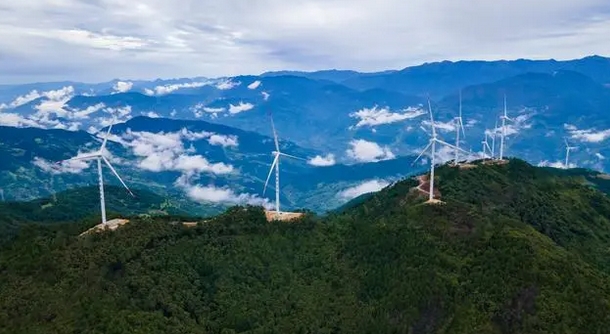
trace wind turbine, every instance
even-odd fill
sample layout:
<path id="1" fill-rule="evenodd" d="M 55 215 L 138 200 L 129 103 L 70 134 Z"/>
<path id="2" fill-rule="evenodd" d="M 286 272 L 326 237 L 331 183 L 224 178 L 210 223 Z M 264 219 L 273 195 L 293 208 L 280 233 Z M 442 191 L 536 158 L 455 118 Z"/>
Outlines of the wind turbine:
<path id="1" fill-rule="evenodd" d="M 491 158 L 494 159 L 496 159 L 495 158 L 496 138 L 498 130 L 498 121 L 496 118 L 494 129 L 492 135 L 492 139 L 491 154 Z"/>
<path id="2" fill-rule="evenodd" d="M 459 160 L 459 153 L 460 133 L 460 129 L 465 138 L 465 133 L 463 124 L 462 115 L 462 94 L 460 89 L 459 98 L 459 116 L 454 118 L 454 120 L 456 123 L 456 140 L 454 154 L 455 154 L 454 163 L 456 165 L 458 164 Z"/>
<path id="3" fill-rule="evenodd" d="M 295 159 L 302 160 L 306 160 L 301 158 L 284 153 L 280 151 L 278 138 L 272 117 L 270 116 L 274 139 L 275 147 L 275 151 L 272 151 L 272 155 L 274 156 L 273 162 L 269 171 L 269 173 L 264 186 L 263 193 L 263 197 L 265 193 L 268 183 L 273 172 L 275 167 L 275 202 L 276 216 L 279 216 L 281 214 L 280 207 L 280 176 L 279 172 L 280 156 L 283 156 Z"/>
<path id="4" fill-rule="evenodd" d="M 506 135 L 506 121 L 513 121 L 507 115 L 507 110 L 506 95 L 504 95 L 504 113 L 501 117 L 502 121 L 502 131 L 501 135 L 500 152 L 499 159 L 503 161 L 504 147 L 504 143 Z"/>
<path id="5" fill-rule="evenodd" d="M 105 158 L 104 152 L 106 145 L 112 127 L 112 123 L 109 127 L 105 137 L 104 138 L 101 146 L 98 151 L 89 153 L 58 162 L 58 163 L 62 163 L 72 161 L 88 161 L 95 160 L 97 161 L 98 179 L 99 184 L 100 200 L 102 220 L 102 224 L 106 225 L 106 213 L 105 204 L 104 189 L 102 169 L 102 160 L 107 165 L 112 172 L 126 189 L 132 197 L 136 197 L 135 196 L 121 178 L 117 172 L 106 157 Z"/>
<path id="6" fill-rule="evenodd" d="M 487 132 L 485 132 L 485 136 L 483 142 L 482 140 L 483 154 L 485 159 L 489 157 L 489 156 L 487 153 L 488 150 L 491 155 L 492 153 L 492 158 L 493 156 L 492 150 L 490 147 L 488 141 L 488 136 Z"/>
<path id="7" fill-rule="evenodd" d="M 466 151 L 439 139 L 438 139 L 432 112 L 430 100 L 428 98 L 428 106 L 430 118 L 432 133 L 431 133 L 428 145 L 422 150 L 418 157 L 414 160 L 413 164 L 419 160 L 428 149 L 431 149 L 430 155 L 431 161 L 431 167 L 429 185 L 429 196 L 428 203 L 434 203 L 434 178 L 436 154 L 436 143 L 467 153 Z"/>
<path id="8" fill-rule="evenodd" d="M 564 166 L 566 169 L 569 168 L 569 156 L 570 152 L 572 149 L 576 149 L 578 147 L 575 147 L 569 146 L 569 144 L 566 138 L 564 138 L 565 146 L 566 149 L 565 162 Z"/>

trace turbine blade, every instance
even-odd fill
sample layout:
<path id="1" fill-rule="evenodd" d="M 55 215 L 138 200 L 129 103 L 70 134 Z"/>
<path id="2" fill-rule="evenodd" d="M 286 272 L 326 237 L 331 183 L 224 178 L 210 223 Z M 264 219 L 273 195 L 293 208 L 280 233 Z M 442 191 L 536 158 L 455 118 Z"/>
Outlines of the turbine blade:
<path id="1" fill-rule="evenodd" d="M 96 153 L 89 153 L 84 155 L 73 157 L 69 159 L 58 161 L 57 160 L 56 164 L 60 164 L 65 162 L 74 161 L 90 160 L 98 158 L 100 156 L 101 156 L 99 152 L 94 152 Z"/>
<path id="2" fill-rule="evenodd" d="M 299 160 L 306 161 L 306 159 L 291 155 L 280 152 L 280 155 L 295 159 Z"/>
<path id="3" fill-rule="evenodd" d="M 444 141 L 437 139 L 433 139 L 440 144 L 447 146 L 451 148 L 456 149 L 462 152 L 462 153 L 466 153 L 468 154 L 469 152 L 454 145 L 448 143 Z"/>
<path id="4" fill-rule="evenodd" d="M 436 137 L 436 132 L 435 125 L 433 117 L 433 113 L 432 112 L 430 99 L 428 97 L 428 106 L 430 117 L 432 132 L 432 136 Z"/>
<path id="5" fill-rule="evenodd" d="M 465 138 L 465 132 L 463 123 L 462 118 L 460 113 L 459 124 L 460 127 L 462 132 L 463 138 Z"/>
<path id="6" fill-rule="evenodd" d="M 490 152 L 491 152 L 491 148 L 487 142 L 484 142 L 485 145 Z"/>
<path id="7" fill-rule="evenodd" d="M 275 128 L 274 123 L 272 116 L 270 116 L 272 128 L 276 150 L 278 152 L 280 152 L 279 145 L 279 143 L 277 133 Z"/>
<path id="8" fill-rule="evenodd" d="M 432 142 L 430 141 L 427 146 L 423 149 L 416 159 L 412 162 L 412 165 L 414 165 L 423 155 L 430 147 L 432 144 Z"/>
<path id="9" fill-rule="evenodd" d="M 264 197 L 268 183 L 273 172 L 273 170 L 279 158 L 279 154 L 276 154 L 270 169 L 269 172 L 268 176 L 265 183 L 263 191 L 263 195 Z"/>
<path id="10" fill-rule="evenodd" d="M 109 127 L 105 137 L 104 137 L 102 145 L 100 149 L 100 152 L 103 151 L 103 150 L 105 147 L 110 133 L 113 125 L 113 122 Z"/>
<path id="11" fill-rule="evenodd" d="M 110 169 L 112 172 L 118 179 L 121 183 L 126 189 L 132 197 L 136 197 L 135 196 L 129 188 L 121 178 L 117 172 L 107 159 L 106 157 L 102 156 L 102 158 L 106 164 Z"/>
<path id="12" fill-rule="evenodd" d="M 426 134 L 430 135 L 430 133 L 422 126 L 420 126 L 420 129 L 423 130 Z"/>

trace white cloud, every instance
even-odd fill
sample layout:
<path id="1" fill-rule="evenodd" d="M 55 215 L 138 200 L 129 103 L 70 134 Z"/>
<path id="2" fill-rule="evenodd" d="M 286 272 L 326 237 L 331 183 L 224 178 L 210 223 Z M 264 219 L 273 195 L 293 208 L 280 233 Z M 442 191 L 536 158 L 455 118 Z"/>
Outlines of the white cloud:
<path id="1" fill-rule="evenodd" d="M 104 108 L 105 108 L 105 104 L 101 103 L 92 106 L 88 106 L 86 109 L 82 110 L 77 110 L 73 111 L 72 118 L 77 119 L 86 119 L 90 116 L 88 115 L 95 113 Z"/>
<path id="2" fill-rule="evenodd" d="M 42 128 L 43 126 L 32 120 L 25 118 L 20 115 L 16 113 L 9 113 L 0 111 L 0 125 L 10 126 L 15 127 L 37 127 Z"/>
<path id="3" fill-rule="evenodd" d="M 377 143 L 359 139 L 357 140 L 352 140 L 350 143 L 351 148 L 346 151 L 347 155 L 351 158 L 357 161 L 362 162 L 375 162 L 377 161 L 394 159 L 395 156 L 388 147 L 380 147 Z"/>
<path id="4" fill-rule="evenodd" d="M 264 91 L 260 94 L 262 94 L 265 102 L 266 101 L 269 99 L 270 95 L 270 94 Z"/>
<path id="5" fill-rule="evenodd" d="M 79 29 L 71 29 L 67 30 L 59 29 L 52 32 L 56 38 L 63 41 L 71 44 L 89 47 L 96 49 L 105 49 L 114 51 L 118 51 L 134 49 L 141 49 L 150 43 L 140 38 L 129 36 L 121 36 L 103 33 L 95 33 L 90 31 Z"/>
<path id="6" fill-rule="evenodd" d="M 223 107 L 218 108 L 204 107 L 203 110 L 204 111 L 208 113 L 217 113 L 226 111 L 226 108 L 221 108 Z"/>
<path id="7" fill-rule="evenodd" d="M 175 91 L 186 88 L 197 88 L 212 84 L 208 81 L 203 82 L 190 82 L 171 84 L 157 86 L 152 89 L 145 89 L 145 94 L 150 95 L 164 95 L 169 94 Z"/>
<path id="8" fill-rule="evenodd" d="M 206 107 L 203 103 L 199 103 L 191 107 L 190 109 L 197 118 L 201 118 L 206 113 L 210 113 L 214 117 L 216 117 L 218 113 L 220 113 L 226 111 L 226 109 L 221 107 L 219 108 Z"/>
<path id="9" fill-rule="evenodd" d="M 253 82 L 247 86 L 247 88 L 253 90 L 257 88 L 261 85 L 261 81 L 257 80 Z"/>
<path id="10" fill-rule="evenodd" d="M 36 107 L 35 108 L 41 111 L 53 111 L 57 109 L 61 109 L 68 100 L 74 96 L 75 91 L 73 86 L 67 86 L 60 89 L 56 90 L 47 91 L 42 93 L 42 97 L 46 97 L 49 101 L 44 101 Z"/>
<path id="11" fill-rule="evenodd" d="M 226 80 L 222 80 L 216 84 L 216 88 L 220 89 L 221 90 L 228 90 L 240 85 L 242 83 L 238 82 L 235 82 L 230 79 L 224 79 Z"/>
<path id="12" fill-rule="evenodd" d="M 43 96 L 42 94 L 38 93 L 38 91 L 37 90 L 33 90 L 28 93 L 27 94 L 22 96 L 18 96 L 13 102 L 11 102 L 9 106 L 12 108 L 20 106 L 28 103 Z"/>
<path id="13" fill-rule="evenodd" d="M 166 171 L 178 171 L 184 174 L 189 175 L 204 173 L 210 173 L 219 175 L 232 173 L 234 170 L 233 166 L 223 163 L 211 163 L 207 159 L 200 155 L 188 155 L 189 151 L 184 146 L 183 139 L 192 141 L 206 138 L 215 134 L 207 132 L 198 133 L 189 131 L 185 129 L 179 132 L 169 133 L 134 132 L 129 129 L 122 135 L 120 141 L 122 144 L 131 148 L 134 155 L 143 158 L 138 165 L 139 168 L 155 172 Z"/>
<path id="14" fill-rule="evenodd" d="M 364 194 L 375 192 L 379 191 L 389 185 L 389 182 L 382 180 L 370 180 L 361 183 L 357 185 L 344 190 L 338 193 L 339 197 L 345 200 L 350 200 Z"/>
<path id="15" fill-rule="evenodd" d="M 60 89 L 38 92 L 37 90 L 33 90 L 26 94 L 18 97 L 8 105 L 11 109 L 33 101 L 37 99 L 41 99 L 39 104 L 35 105 L 34 108 L 37 112 L 26 117 L 18 116 L 18 117 L 11 114 L 4 114 L 3 118 L 0 122 L 7 124 L 11 123 L 15 126 L 34 126 L 43 128 L 52 127 L 50 128 L 67 127 L 66 125 L 61 125 L 58 120 L 52 119 L 52 115 L 56 115 L 60 117 L 68 117 L 70 112 L 64 109 L 66 102 L 74 96 L 74 87 L 70 86 L 66 86 Z"/>
<path id="16" fill-rule="evenodd" d="M 105 108 L 104 111 L 112 115 L 118 119 L 118 120 L 123 119 L 127 116 L 132 112 L 132 108 L 128 104 L 128 106 L 113 108 Z"/>
<path id="17" fill-rule="evenodd" d="M 224 135 L 212 134 L 208 139 L 209 144 L 217 146 L 228 147 L 237 147 L 238 143 L 237 136 L 228 136 Z"/>
<path id="18" fill-rule="evenodd" d="M 270 207 L 268 200 L 261 198 L 256 195 L 241 193 L 243 194 L 237 194 L 232 190 L 228 188 L 220 188 L 213 186 L 188 185 L 186 188 L 188 196 L 195 201 L 228 204 L 241 204 L 260 205 L 266 207 Z"/>
<path id="19" fill-rule="evenodd" d="M 67 161 L 63 161 L 59 163 L 54 163 L 39 157 L 35 157 L 32 162 L 36 166 L 44 171 L 48 173 L 55 174 L 79 174 L 84 170 L 89 167 L 89 161 L 75 160 Z M 79 152 L 76 157 L 82 156 L 88 153 Z"/>
<path id="20" fill-rule="evenodd" d="M 575 126 L 571 125 L 566 125 L 565 127 L 568 131 L 572 139 L 577 140 L 582 142 L 595 143 L 599 143 L 604 141 L 610 137 L 610 129 L 603 130 L 599 131 L 594 129 L 578 130 Z"/>
<path id="21" fill-rule="evenodd" d="M 358 118 L 359 120 L 355 127 L 361 127 L 366 126 L 373 127 L 379 125 L 394 123 L 418 117 L 427 113 L 419 108 L 414 108 L 410 107 L 400 112 L 392 112 L 387 108 L 379 108 L 375 106 L 372 108 L 364 108 L 354 113 L 350 113 L 349 116 L 353 118 Z"/>
<path id="22" fill-rule="evenodd" d="M 150 79 L 161 77 L 181 77 L 198 73 L 211 76 L 225 76 L 281 69 L 295 69 L 350 68 L 367 71 L 401 67 L 426 61 L 447 59 L 550 58 L 572 58 L 594 53 L 610 54 L 606 36 L 610 27 L 607 0 L 562 1 L 550 0 L 529 1 L 521 0 L 476 1 L 467 6 L 457 2 L 416 0 L 412 1 L 387 0 L 382 7 L 365 0 L 308 1 L 299 3 L 265 0 L 255 3 L 223 2 L 212 6 L 206 1 L 182 0 L 170 3 L 157 0 L 123 3 L 107 0 L 92 2 L 62 0 L 53 2 L 53 10 L 47 10 L 47 2 L 13 1 L 3 3 L 3 20 L 0 26 L 0 49 L 4 52 L 0 72 L 7 81 L 42 81 L 57 80 L 69 73 L 75 81 L 103 81 L 118 77 Z M 506 29 L 504 22 L 511 22 L 512 29 Z M 404 45 L 412 46 L 406 53 Z M 545 13 L 543 18 L 536 13 Z"/>
<path id="23" fill-rule="evenodd" d="M 150 112 L 142 113 L 146 116 L 150 118 L 158 118 L 162 117 L 157 113 L 152 111 L 148 111 Z"/>
<path id="24" fill-rule="evenodd" d="M 325 156 L 318 155 L 312 159 L 308 160 L 308 164 L 315 166 L 331 166 L 336 164 L 335 158 L 334 154 L 330 153 Z"/>
<path id="25" fill-rule="evenodd" d="M 540 167 L 548 167 L 566 169 L 565 162 L 558 161 L 552 162 L 551 162 L 547 160 L 545 160 L 538 163 L 539 168 Z M 569 168 L 575 168 L 578 166 L 577 165 L 573 163 L 569 163 Z"/>
<path id="26" fill-rule="evenodd" d="M 173 167 L 170 167 L 170 169 L 180 171 L 186 173 L 200 173 L 205 172 L 215 174 L 215 175 L 228 174 L 232 173 L 234 170 L 233 166 L 227 164 L 221 163 L 211 163 L 201 155 L 196 155 L 192 156 L 186 155 L 179 155 L 173 162 Z"/>
<path id="27" fill-rule="evenodd" d="M 595 153 L 595 156 L 600 160 L 605 160 L 605 156 L 604 156 L 600 153 Z"/>
<path id="28" fill-rule="evenodd" d="M 124 93 L 130 91 L 133 87 L 133 82 L 127 81 L 117 81 L 113 87 L 116 93 Z"/>
<path id="29" fill-rule="evenodd" d="M 231 114 L 235 114 L 250 110 L 254 108 L 254 105 L 250 103 L 247 103 L 239 102 L 239 104 L 237 105 L 230 104 L 229 107 L 229 111 Z"/>
<path id="30" fill-rule="evenodd" d="M 456 121 L 452 120 L 446 122 L 442 122 L 438 120 L 434 120 L 435 125 L 435 129 L 447 132 L 451 132 L 455 131 L 455 122 Z M 430 127 L 431 122 L 429 120 L 425 120 L 421 122 L 423 123 L 422 124 L 428 127 Z"/>
<path id="31" fill-rule="evenodd" d="M 195 141 L 203 139 L 208 138 L 213 135 L 213 133 L 205 131 L 197 132 L 192 132 L 185 128 L 184 128 L 180 131 L 180 135 L 185 139 L 191 141 Z"/>

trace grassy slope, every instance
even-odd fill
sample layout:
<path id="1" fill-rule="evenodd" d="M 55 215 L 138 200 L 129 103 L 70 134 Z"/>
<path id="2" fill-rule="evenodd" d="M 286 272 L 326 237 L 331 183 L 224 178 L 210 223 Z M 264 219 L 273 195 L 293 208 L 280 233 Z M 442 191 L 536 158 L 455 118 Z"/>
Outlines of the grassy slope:
<path id="1" fill-rule="evenodd" d="M 29 229 L 0 254 L 0 317 L 0 333 L 63 332 L 102 333 L 212 333 L 221 332 L 278 333 L 321 332 L 374 333 L 397 332 L 428 333 L 602 333 L 610 327 L 610 282 L 608 266 L 601 255 L 608 249 L 606 211 L 610 206 L 609 198 L 584 186 L 579 178 L 557 178 L 552 174 L 516 161 L 508 167 L 493 166 L 458 172 L 449 168 L 439 168 L 439 182 L 446 204 L 442 206 L 421 205 L 422 199 L 409 191 L 415 182 L 407 180 L 374 195 L 342 213 L 319 220 L 309 216 L 297 224 L 267 223 L 259 208 L 236 208 L 196 228 L 169 225 L 162 218 L 138 220 L 115 232 L 77 239 L 67 232 Z"/>

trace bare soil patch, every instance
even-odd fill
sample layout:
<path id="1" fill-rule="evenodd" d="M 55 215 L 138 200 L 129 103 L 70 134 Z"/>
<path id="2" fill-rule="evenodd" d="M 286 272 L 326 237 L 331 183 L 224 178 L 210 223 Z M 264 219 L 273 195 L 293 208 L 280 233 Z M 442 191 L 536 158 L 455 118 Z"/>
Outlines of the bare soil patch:
<path id="1" fill-rule="evenodd" d="M 297 219 L 303 216 L 304 215 L 303 213 L 295 212 L 280 212 L 279 216 L 275 211 L 267 211 L 266 209 L 265 213 L 266 219 L 270 222 L 276 220 L 285 221 L 289 221 Z"/>
<path id="2" fill-rule="evenodd" d="M 130 221 L 126 219 L 113 219 L 107 221 L 106 224 L 101 223 L 93 227 L 82 233 L 81 232 L 81 236 L 84 235 L 94 232 L 98 232 L 106 230 L 106 229 L 111 230 L 116 230 L 118 227 L 126 224 Z"/>

